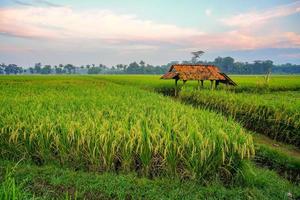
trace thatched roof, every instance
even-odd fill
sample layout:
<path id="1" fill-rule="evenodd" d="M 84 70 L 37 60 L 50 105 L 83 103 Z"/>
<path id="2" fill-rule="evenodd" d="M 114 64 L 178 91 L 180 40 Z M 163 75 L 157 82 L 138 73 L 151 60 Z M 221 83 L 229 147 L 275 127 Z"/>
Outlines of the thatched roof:
<path id="1" fill-rule="evenodd" d="M 186 64 L 177 64 L 171 66 L 168 72 L 161 77 L 163 79 L 170 79 L 191 80 L 218 80 L 223 83 L 227 83 L 231 85 L 237 85 L 225 74 L 220 72 L 220 71 L 216 66 L 212 65 L 202 65 L 196 64 L 198 65 Z"/>

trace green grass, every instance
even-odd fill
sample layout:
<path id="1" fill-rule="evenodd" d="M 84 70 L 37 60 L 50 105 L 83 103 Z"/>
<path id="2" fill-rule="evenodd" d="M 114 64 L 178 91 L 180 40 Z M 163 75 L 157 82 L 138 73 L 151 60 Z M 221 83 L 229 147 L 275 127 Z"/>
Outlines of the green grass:
<path id="1" fill-rule="evenodd" d="M 134 87 L 117 85 L 93 76 L 31 76 L 22 77 L 13 76 L 9 77 L 0 77 L 0 138 L 0 157 L 17 160 L 23 157 L 34 162 L 39 165 L 50 163 L 57 163 L 62 166 L 73 166 L 73 168 L 97 171 L 121 171 L 126 172 L 135 171 L 145 176 L 165 176 L 195 179 L 207 182 L 216 177 L 227 177 L 238 169 L 240 160 L 248 158 L 255 153 L 251 135 L 247 134 L 243 128 L 233 121 L 208 111 L 195 109 L 157 94 L 144 91 Z"/>
<path id="2" fill-rule="evenodd" d="M 233 91 L 238 92 L 243 92 L 262 93 L 266 92 L 287 91 L 300 91 L 300 76 L 298 75 L 272 75 L 268 84 L 266 84 L 264 77 L 265 76 L 259 75 L 243 75 L 245 76 L 237 75 L 232 75 L 234 76 L 230 76 L 238 85 L 237 87 L 232 89 Z"/>
<path id="3" fill-rule="evenodd" d="M 300 184 L 300 151 L 294 147 L 286 145 L 282 143 L 275 142 L 269 139 L 262 135 L 254 134 L 254 140 L 256 148 L 256 154 L 253 160 L 260 166 L 266 167 L 266 168 L 274 170 L 283 177 L 291 181 Z"/>
<path id="4" fill-rule="evenodd" d="M 39 167 L 29 164 L 24 163 L 14 167 L 14 163 L 1 160 L 0 175 L 4 176 L 8 169 L 14 168 L 14 172 L 9 176 L 15 180 L 16 187 L 21 191 L 19 199 L 116 199 L 212 199 L 231 199 L 235 200 L 242 199 L 272 199 L 276 200 L 291 199 L 289 195 L 296 199 L 300 196 L 300 187 L 294 186 L 271 171 L 254 167 L 251 163 L 247 162 L 243 163 L 242 167 L 233 184 L 225 186 L 218 182 L 213 182 L 208 186 L 201 186 L 197 182 L 188 180 L 182 181 L 178 179 L 156 178 L 151 180 L 146 178 L 140 177 L 133 173 L 127 174 L 104 173 L 102 174 L 79 171 L 75 171 L 50 165 Z M 8 194 L 12 190 L 6 190 Z"/>

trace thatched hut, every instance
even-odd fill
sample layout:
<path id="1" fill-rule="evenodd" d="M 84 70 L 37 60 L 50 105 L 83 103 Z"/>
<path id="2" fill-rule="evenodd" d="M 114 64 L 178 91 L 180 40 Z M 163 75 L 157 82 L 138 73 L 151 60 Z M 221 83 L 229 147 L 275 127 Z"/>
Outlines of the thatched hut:
<path id="1" fill-rule="evenodd" d="M 203 83 L 206 79 L 211 81 L 211 89 L 213 89 L 213 87 L 214 81 L 216 89 L 220 82 L 221 83 L 228 85 L 236 86 L 237 84 L 224 73 L 221 73 L 217 66 L 212 65 L 192 64 L 176 64 L 171 66 L 168 72 L 161 77 L 161 79 L 175 79 L 175 96 L 176 94 L 177 88 L 177 84 L 178 80 L 182 80 L 184 84 L 188 80 L 197 80 L 198 82 L 198 88 L 200 88 L 200 81 L 203 88 Z"/>

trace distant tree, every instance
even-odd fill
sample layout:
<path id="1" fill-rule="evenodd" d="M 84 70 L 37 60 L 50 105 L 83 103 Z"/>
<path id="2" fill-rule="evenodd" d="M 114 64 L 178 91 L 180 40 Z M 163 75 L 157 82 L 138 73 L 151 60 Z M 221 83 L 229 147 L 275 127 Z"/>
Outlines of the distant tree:
<path id="1" fill-rule="evenodd" d="M 61 74 L 65 73 L 65 72 L 63 64 L 59 64 L 59 65 L 55 67 L 55 73 L 57 74 Z"/>
<path id="2" fill-rule="evenodd" d="M 52 70 L 51 67 L 51 65 L 45 65 L 41 70 L 41 74 L 50 74 Z"/>
<path id="3" fill-rule="evenodd" d="M 4 74 L 5 73 L 4 68 L 5 70 L 5 64 L 3 63 L 1 64 L 0 65 L 0 74 Z"/>
<path id="4" fill-rule="evenodd" d="M 234 59 L 231 57 L 227 57 L 223 58 L 223 67 L 225 72 L 228 72 L 232 70 L 233 68 L 234 63 Z"/>
<path id="5" fill-rule="evenodd" d="M 100 67 L 91 67 L 89 68 L 88 69 L 88 74 L 100 74 L 102 72 L 102 68 Z"/>
<path id="6" fill-rule="evenodd" d="M 5 74 L 15 74 L 22 73 L 23 71 L 21 67 L 19 67 L 15 64 L 10 64 L 6 66 L 5 66 L 4 70 Z"/>
<path id="7" fill-rule="evenodd" d="M 139 64 L 141 67 L 145 67 L 145 63 L 142 59 Z"/>
<path id="8" fill-rule="evenodd" d="M 285 63 L 287 64 L 276 65 L 278 66 L 273 66 L 272 72 L 277 73 L 296 73 L 294 74 L 298 73 L 299 75 L 300 71 L 300 65 L 294 65 L 290 63 Z"/>
<path id="9" fill-rule="evenodd" d="M 191 53 L 193 56 L 191 60 L 191 61 L 193 64 L 197 63 L 197 59 L 200 59 L 198 58 L 206 52 L 200 50 L 200 51 L 191 52 Z"/>
<path id="10" fill-rule="evenodd" d="M 36 73 L 41 73 L 42 64 L 40 63 L 36 63 L 34 67 L 35 74 Z"/>
<path id="11" fill-rule="evenodd" d="M 130 63 L 126 70 L 126 73 L 131 74 L 138 74 L 140 70 L 139 69 L 139 64 L 138 66 L 137 62 L 132 62 L 134 63 Z"/>
<path id="12" fill-rule="evenodd" d="M 29 70 L 30 73 L 32 74 L 36 73 L 35 72 L 34 68 L 30 67 Z"/>
<path id="13" fill-rule="evenodd" d="M 72 64 L 68 64 L 64 66 L 64 71 L 69 74 L 75 73 L 75 66 L 72 65 Z"/>
<path id="14" fill-rule="evenodd" d="M 121 64 L 117 64 L 116 67 L 118 71 L 121 71 L 123 69 L 123 65 Z"/>

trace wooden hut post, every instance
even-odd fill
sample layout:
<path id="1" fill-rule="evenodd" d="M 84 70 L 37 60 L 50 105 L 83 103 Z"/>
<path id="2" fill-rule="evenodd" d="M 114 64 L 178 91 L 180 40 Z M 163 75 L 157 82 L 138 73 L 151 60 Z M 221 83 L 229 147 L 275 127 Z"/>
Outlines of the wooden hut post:
<path id="1" fill-rule="evenodd" d="M 219 80 L 216 80 L 215 83 L 215 87 L 217 90 L 217 88 L 219 84 Z"/>
<path id="2" fill-rule="evenodd" d="M 175 79 L 175 98 L 177 95 L 178 90 L 177 92 L 178 89 L 178 83 L 177 85 L 178 79 Z"/>
<path id="3" fill-rule="evenodd" d="M 211 81 L 211 87 L 210 87 L 212 91 L 213 89 L 213 80 L 209 80 Z"/>
<path id="4" fill-rule="evenodd" d="M 201 80 L 201 86 L 203 89 L 204 85 L 204 80 Z"/>
<path id="5" fill-rule="evenodd" d="M 187 80 L 183 80 L 183 86 L 181 87 L 184 87 Z"/>

